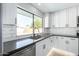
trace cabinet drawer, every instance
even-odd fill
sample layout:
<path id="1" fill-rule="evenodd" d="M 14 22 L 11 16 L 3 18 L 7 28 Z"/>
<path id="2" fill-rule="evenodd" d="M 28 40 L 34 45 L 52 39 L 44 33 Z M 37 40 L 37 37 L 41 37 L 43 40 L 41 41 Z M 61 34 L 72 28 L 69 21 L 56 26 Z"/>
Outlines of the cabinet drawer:
<path id="1" fill-rule="evenodd" d="M 67 51 L 71 52 L 77 55 L 78 55 L 78 38 L 69 38 L 65 40 L 66 47 Z"/>

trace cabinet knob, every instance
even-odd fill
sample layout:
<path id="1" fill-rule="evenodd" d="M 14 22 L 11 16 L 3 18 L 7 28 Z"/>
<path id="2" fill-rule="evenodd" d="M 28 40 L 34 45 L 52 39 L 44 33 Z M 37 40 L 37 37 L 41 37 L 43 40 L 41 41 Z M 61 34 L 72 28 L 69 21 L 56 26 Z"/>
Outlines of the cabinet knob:
<path id="1" fill-rule="evenodd" d="M 64 42 L 67 44 L 69 44 L 69 41 Z"/>

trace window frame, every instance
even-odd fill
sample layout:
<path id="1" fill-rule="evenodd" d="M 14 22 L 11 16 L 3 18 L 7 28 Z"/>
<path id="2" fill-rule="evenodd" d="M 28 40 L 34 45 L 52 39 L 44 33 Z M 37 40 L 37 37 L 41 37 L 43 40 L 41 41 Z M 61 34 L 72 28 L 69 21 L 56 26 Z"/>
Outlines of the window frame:
<path id="1" fill-rule="evenodd" d="M 43 17 L 41 17 L 37 15 L 25 10 L 25 9 L 22 8 L 17 6 L 17 8 L 22 10 L 28 13 L 32 14 L 33 20 L 33 33 L 32 34 L 22 35 L 15 35 L 18 37 L 27 36 L 31 36 L 35 34 L 40 34 L 42 33 L 34 33 L 34 29 L 35 31 L 34 26 L 34 16 L 40 17 L 42 20 L 42 32 L 43 34 Z M 17 17 L 16 19 L 16 23 L 15 21 L 16 25 L 17 25 Z M 16 27 L 16 34 L 17 32 L 17 26 Z"/>

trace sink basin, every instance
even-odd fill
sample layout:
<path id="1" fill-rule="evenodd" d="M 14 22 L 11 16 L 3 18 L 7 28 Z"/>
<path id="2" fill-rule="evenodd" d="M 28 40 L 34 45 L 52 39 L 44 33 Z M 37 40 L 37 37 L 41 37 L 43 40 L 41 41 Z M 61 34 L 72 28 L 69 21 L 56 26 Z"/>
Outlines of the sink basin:
<path id="1" fill-rule="evenodd" d="M 42 37 L 39 35 L 35 36 L 32 36 L 29 38 L 34 39 L 38 39 Z"/>

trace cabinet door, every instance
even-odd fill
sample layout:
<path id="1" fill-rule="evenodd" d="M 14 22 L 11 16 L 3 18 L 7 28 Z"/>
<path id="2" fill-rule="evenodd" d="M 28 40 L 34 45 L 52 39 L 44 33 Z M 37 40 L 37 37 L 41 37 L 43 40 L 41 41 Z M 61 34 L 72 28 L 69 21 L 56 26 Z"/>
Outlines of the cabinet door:
<path id="1" fill-rule="evenodd" d="M 44 49 L 43 45 L 45 45 L 41 42 L 37 42 L 39 43 L 36 43 L 36 56 L 43 56 L 44 54 L 44 50 L 42 49 Z"/>
<path id="2" fill-rule="evenodd" d="M 79 6 L 77 7 L 78 15 L 79 17 Z"/>
<path id="3" fill-rule="evenodd" d="M 10 4 L 4 3 L 6 4 L 2 4 L 2 10 L 3 8 L 2 12 L 3 16 L 2 15 L 3 20 L 3 24 L 15 24 L 15 22 L 16 18 L 15 20 L 17 12 L 16 4 Z"/>
<path id="4" fill-rule="evenodd" d="M 47 53 L 47 48 L 46 50 L 47 46 L 47 40 L 46 39 L 41 41 L 37 43 L 36 44 L 36 56 L 45 56 Z"/>
<path id="5" fill-rule="evenodd" d="M 60 21 L 59 16 L 59 12 L 55 12 L 57 13 L 54 13 L 54 25 L 55 27 L 59 27 L 60 23 L 59 24 Z"/>
<path id="6" fill-rule="evenodd" d="M 59 49 L 64 50 L 65 50 L 66 46 L 65 48 L 66 45 L 65 44 L 65 39 L 67 38 L 63 37 L 59 37 Z"/>
<path id="7" fill-rule="evenodd" d="M 46 56 L 51 48 L 50 47 L 50 42 L 49 38 L 46 39 L 41 41 L 37 43 L 36 44 L 36 56 Z"/>
<path id="8" fill-rule="evenodd" d="M 64 41 L 65 45 L 64 44 L 65 48 L 64 50 L 74 53 L 77 55 L 78 55 L 78 40 L 79 39 L 75 38 L 66 37 Z"/>
<path id="9" fill-rule="evenodd" d="M 49 14 L 47 12 L 44 16 L 44 20 L 45 18 L 44 23 L 44 27 L 49 27 Z"/>
<path id="10" fill-rule="evenodd" d="M 66 24 L 67 20 L 66 22 L 67 18 L 67 10 L 61 10 L 63 11 L 59 11 L 54 14 L 54 23 L 55 27 L 66 27 L 66 26 L 67 22 Z"/>
<path id="11" fill-rule="evenodd" d="M 52 49 L 54 46 L 54 37 L 53 36 L 49 38 L 50 42 L 50 48 Z"/>
<path id="12" fill-rule="evenodd" d="M 50 37 L 48 38 L 47 38 L 45 43 L 46 45 L 46 49 L 44 51 L 46 56 L 48 53 L 51 49 L 51 43 L 52 45 Z"/>
<path id="13" fill-rule="evenodd" d="M 59 11 L 59 24 L 60 22 L 59 27 L 66 27 L 66 25 L 67 15 L 66 17 L 67 10 L 61 10 L 63 11 Z"/>
<path id="14" fill-rule="evenodd" d="M 68 16 L 67 14 L 68 19 L 68 23 L 69 25 L 67 26 L 72 27 L 77 27 L 77 8 L 75 7 L 71 8 L 69 8 L 67 12 Z"/>
<path id="15" fill-rule="evenodd" d="M 58 36 L 54 36 L 54 48 L 59 48 L 59 37 Z"/>
<path id="16" fill-rule="evenodd" d="M 78 54 L 78 38 L 70 38 L 69 41 L 69 45 L 67 46 L 68 50 L 69 51 L 76 54 L 77 56 Z"/>

